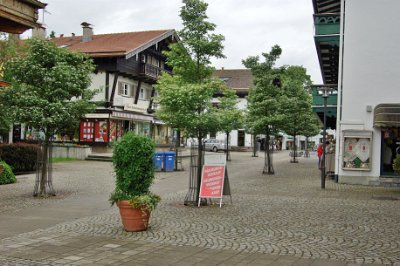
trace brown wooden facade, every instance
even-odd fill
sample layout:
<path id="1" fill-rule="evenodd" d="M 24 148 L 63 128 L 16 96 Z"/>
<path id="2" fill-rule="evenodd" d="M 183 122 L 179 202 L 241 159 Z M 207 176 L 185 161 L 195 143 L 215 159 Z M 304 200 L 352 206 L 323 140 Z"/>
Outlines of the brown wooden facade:
<path id="1" fill-rule="evenodd" d="M 38 26 L 37 19 L 38 21 L 38 10 L 45 8 L 46 4 L 35 0 L 0 0 L 0 31 L 15 34 L 20 34 L 29 29 L 34 28 Z"/>

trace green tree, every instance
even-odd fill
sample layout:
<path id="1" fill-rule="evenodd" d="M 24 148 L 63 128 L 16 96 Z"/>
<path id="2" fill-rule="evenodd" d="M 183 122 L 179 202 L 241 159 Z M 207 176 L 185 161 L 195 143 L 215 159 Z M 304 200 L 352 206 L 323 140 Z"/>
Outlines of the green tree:
<path id="1" fill-rule="evenodd" d="M 218 110 L 219 130 L 223 131 L 226 135 L 226 160 L 230 162 L 230 155 L 229 144 L 230 132 L 235 129 L 239 129 L 239 128 L 243 127 L 243 110 L 237 109 L 236 105 L 238 101 L 237 96 L 234 90 L 226 89 L 224 91 L 224 97 L 221 97 L 218 106 Z"/>
<path id="2" fill-rule="evenodd" d="M 282 87 L 283 95 L 281 99 L 281 113 L 284 114 L 284 122 L 280 128 L 287 134 L 293 136 L 294 141 L 293 150 L 293 158 L 290 162 L 297 163 L 296 156 L 297 151 L 296 142 L 296 136 L 302 135 L 302 131 L 310 121 L 310 116 L 312 116 L 312 97 L 308 92 L 310 88 L 311 84 L 310 76 L 306 74 L 306 69 L 300 66 L 288 66 L 285 70 L 282 76 Z"/>
<path id="3" fill-rule="evenodd" d="M 22 52 L 22 47 L 17 45 L 18 37 L 17 39 L 14 35 L 10 35 L 5 33 L 0 33 L 0 82 L 3 78 L 4 68 L 5 63 L 10 60 L 18 54 Z M 0 101 L 0 135 L 8 134 L 12 121 L 9 112 L 4 103 Z M 0 95 L 2 92 L 0 89 Z"/>
<path id="4" fill-rule="evenodd" d="M 260 62 L 259 56 L 252 56 L 242 61 L 246 68 L 250 68 L 254 78 L 253 82 L 253 86 L 250 90 L 248 97 L 248 109 L 246 121 L 252 132 L 256 133 L 261 132 L 265 133 L 266 137 L 265 161 L 263 173 L 270 174 L 274 174 L 272 162 L 272 156 L 269 143 L 272 137 L 282 123 L 284 117 L 281 113 L 281 103 L 280 99 L 282 95 L 279 76 L 283 69 L 274 68 L 275 63 L 283 51 L 281 49 L 278 45 L 274 45 L 269 53 L 263 53 L 264 61 Z"/>
<path id="5" fill-rule="evenodd" d="M 15 120 L 34 127 L 44 133 L 43 150 L 43 168 L 39 182 L 39 187 L 35 188 L 34 195 L 46 196 L 54 194 L 51 181 L 48 177 L 48 148 L 51 137 L 66 128 L 79 122 L 83 115 L 94 110 L 95 106 L 89 102 L 94 94 L 87 88 L 91 83 L 90 74 L 94 69 L 92 62 L 83 54 L 70 52 L 66 49 L 59 48 L 49 41 L 37 39 L 27 40 L 27 52 L 5 63 L 5 78 L 11 85 L 6 88 L 2 99 L 9 107 Z"/>
<path id="6" fill-rule="evenodd" d="M 180 16 L 182 20 L 183 29 L 177 33 L 179 34 L 181 41 L 170 46 L 170 51 L 166 52 L 167 59 L 167 63 L 173 68 L 174 76 L 164 74 L 159 81 L 157 87 L 159 94 L 158 100 L 160 104 L 160 108 L 155 115 L 171 126 L 178 129 L 183 130 L 188 134 L 197 138 L 199 155 L 198 161 L 196 197 L 195 202 L 198 200 L 201 173 L 202 169 L 202 140 L 207 133 L 218 129 L 217 108 L 212 105 L 212 98 L 221 88 L 222 81 L 216 80 L 212 78 L 213 69 L 211 65 L 211 57 L 219 58 L 223 57 L 223 47 L 222 43 L 224 36 L 212 33 L 217 26 L 209 21 L 206 12 L 208 4 L 200 0 L 183 0 L 183 6 L 181 7 Z"/>
<path id="7" fill-rule="evenodd" d="M 304 124 L 303 128 L 299 131 L 299 134 L 305 136 L 306 138 L 306 144 L 305 157 L 309 157 L 309 146 L 308 141 L 309 137 L 315 136 L 319 134 L 321 128 L 320 123 L 318 118 L 317 118 L 315 113 L 311 113 L 305 117 Z"/>

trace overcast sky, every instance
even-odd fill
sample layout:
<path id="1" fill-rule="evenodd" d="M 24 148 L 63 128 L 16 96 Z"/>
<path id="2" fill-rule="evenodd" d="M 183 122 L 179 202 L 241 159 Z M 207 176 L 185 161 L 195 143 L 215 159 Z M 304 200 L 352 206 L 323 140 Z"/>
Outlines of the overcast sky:
<path id="1" fill-rule="evenodd" d="M 321 77 L 318 60 L 313 38 L 313 16 L 312 0 L 249 0 L 245 1 L 239 0 L 205 0 L 209 4 L 207 12 L 210 21 L 217 25 L 216 32 L 225 36 L 224 47 L 226 58 L 213 61 L 215 68 L 235 69 L 244 68 L 241 61 L 249 56 L 259 55 L 263 52 L 268 51 L 275 44 L 280 45 L 283 50 L 282 55 L 276 65 L 301 65 L 305 67 L 316 85 L 321 83 Z M 68 35 L 74 33 L 81 36 L 82 30 L 80 25 L 83 21 L 93 24 L 94 34 L 163 29 L 173 29 L 180 30 L 182 26 L 179 12 L 182 5 L 182 0 L 84 0 L 41 0 L 48 3 L 44 17 L 40 13 L 40 21 L 46 25 L 48 33 L 55 31 L 57 36 L 61 34 Z"/>

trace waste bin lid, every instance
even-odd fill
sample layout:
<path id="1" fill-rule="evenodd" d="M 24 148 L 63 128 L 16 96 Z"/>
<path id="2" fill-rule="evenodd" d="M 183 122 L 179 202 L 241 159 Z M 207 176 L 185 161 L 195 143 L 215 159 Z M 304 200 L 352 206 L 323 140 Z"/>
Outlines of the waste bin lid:
<path id="1" fill-rule="evenodd" d="M 166 155 L 175 155 L 175 152 L 167 151 L 163 153 Z"/>
<path id="2" fill-rule="evenodd" d="M 155 154 L 158 155 L 163 155 L 165 153 L 161 151 L 156 151 Z"/>

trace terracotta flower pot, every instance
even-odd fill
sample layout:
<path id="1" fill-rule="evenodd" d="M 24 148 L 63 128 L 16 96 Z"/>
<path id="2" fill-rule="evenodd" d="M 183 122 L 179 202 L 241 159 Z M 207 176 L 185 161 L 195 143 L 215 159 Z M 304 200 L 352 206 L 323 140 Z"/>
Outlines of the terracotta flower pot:
<path id="1" fill-rule="evenodd" d="M 150 211 L 132 207 L 129 203 L 129 201 L 125 200 L 126 201 L 121 201 L 117 202 L 117 206 L 119 207 L 121 218 L 125 231 L 131 232 L 135 232 L 147 230 L 150 216 Z"/>

